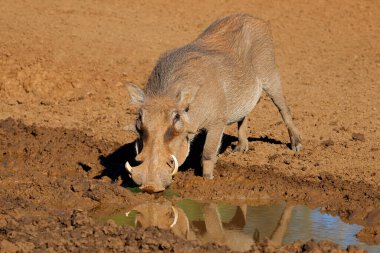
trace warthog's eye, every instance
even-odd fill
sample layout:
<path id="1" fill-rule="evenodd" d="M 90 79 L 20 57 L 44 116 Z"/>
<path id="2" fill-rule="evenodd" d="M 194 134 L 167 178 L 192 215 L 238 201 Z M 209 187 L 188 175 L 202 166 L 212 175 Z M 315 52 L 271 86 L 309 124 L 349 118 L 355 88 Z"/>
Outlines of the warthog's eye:
<path id="1" fill-rule="evenodd" d="M 180 119 L 180 115 L 177 113 L 176 112 L 173 118 L 173 122 L 175 123 L 179 121 Z"/>
<path id="2" fill-rule="evenodd" d="M 183 128 L 183 123 L 179 114 L 178 114 L 174 117 L 173 122 L 173 126 L 176 131 L 180 132 Z"/>
<path id="3" fill-rule="evenodd" d="M 173 126 L 175 129 L 175 130 L 180 131 L 180 130 L 182 126 L 181 118 L 180 114 L 176 111 L 175 110 L 172 114 L 172 118 Z"/>
<path id="4" fill-rule="evenodd" d="M 140 132 L 143 126 L 142 127 L 143 123 L 143 114 L 142 110 L 139 110 L 137 119 L 136 120 L 136 129 Z"/>
<path id="5" fill-rule="evenodd" d="M 136 122 L 136 130 L 140 132 L 142 127 L 142 125 L 141 120 L 137 119 Z"/>
<path id="6" fill-rule="evenodd" d="M 148 134 L 146 129 L 143 125 L 141 120 L 139 119 L 137 119 L 136 122 L 136 129 L 140 136 L 142 140 L 146 140 L 148 138 Z"/>
<path id="7" fill-rule="evenodd" d="M 138 117 L 141 121 L 143 117 L 143 112 L 141 108 L 138 112 Z"/>

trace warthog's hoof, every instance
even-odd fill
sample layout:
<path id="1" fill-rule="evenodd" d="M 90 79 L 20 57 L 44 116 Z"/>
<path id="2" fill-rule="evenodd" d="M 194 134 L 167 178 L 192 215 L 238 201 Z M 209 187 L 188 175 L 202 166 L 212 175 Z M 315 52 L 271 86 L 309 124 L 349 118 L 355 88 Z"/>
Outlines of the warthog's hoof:
<path id="1" fill-rule="evenodd" d="M 233 149 L 233 152 L 240 152 L 244 153 L 248 151 L 249 150 L 249 146 L 248 141 L 244 142 L 238 142 L 237 146 Z"/>
<path id="2" fill-rule="evenodd" d="M 302 150 L 302 148 L 303 148 L 301 143 L 299 143 L 295 145 L 291 145 L 293 146 L 291 147 L 293 151 L 294 151 L 298 152 Z"/>
<path id="3" fill-rule="evenodd" d="M 214 177 L 212 173 L 210 174 L 203 174 L 203 177 L 207 179 L 213 179 Z"/>
<path id="4" fill-rule="evenodd" d="M 204 160 L 203 163 L 203 177 L 207 179 L 213 179 L 213 172 L 214 166 L 214 162 L 210 160 Z"/>

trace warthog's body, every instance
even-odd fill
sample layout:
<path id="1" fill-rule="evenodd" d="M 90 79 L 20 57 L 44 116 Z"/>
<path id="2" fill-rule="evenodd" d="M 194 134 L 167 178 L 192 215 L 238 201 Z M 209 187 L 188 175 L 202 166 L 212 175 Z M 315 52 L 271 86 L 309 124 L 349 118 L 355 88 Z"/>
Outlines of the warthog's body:
<path id="1" fill-rule="evenodd" d="M 248 142 L 246 134 L 247 124 L 246 117 L 259 101 L 263 89 L 269 95 L 280 112 L 289 132 L 292 149 L 297 151 L 301 149 L 300 136 L 294 125 L 288 108 L 285 103 L 281 88 L 280 77 L 275 62 L 271 33 L 268 24 L 261 20 L 247 15 L 235 15 L 218 20 L 209 26 L 196 40 L 182 47 L 170 51 L 162 55 L 152 73 L 144 90 L 132 85 L 128 87 L 132 100 L 141 106 L 140 115 L 137 121 L 136 125 L 141 137 L 139 144 L 142 153 L 137 157 L 144 161 L 140 166 L 132 168 L 132 178 L 147 191 L 152 192 L 163 190 L 171 181 L 171 169 L 167 164 L 171 155 L 176 156 L 180 164 L 184 161 L 188 153 L 189 144 L 194 135 L 201 129 L 205 129 L 207 133 L 202 159 L 203 175 L 208 178 L 212 178 L 218 150 L 225 126 L 237 122 L 239 130 L 239 140 L 236 151 L 248 151 Z"/>

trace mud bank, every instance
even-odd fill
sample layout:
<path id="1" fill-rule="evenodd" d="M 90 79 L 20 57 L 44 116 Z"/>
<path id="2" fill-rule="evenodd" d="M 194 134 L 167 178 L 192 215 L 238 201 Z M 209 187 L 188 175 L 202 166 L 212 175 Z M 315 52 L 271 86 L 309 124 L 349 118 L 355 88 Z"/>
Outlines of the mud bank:
<path id="1" fill-rule="evenodd" d="M 145 229 L 139 229 L 135 230 L 131 228 L 118 226 L 113 221 L 109 221 L 106 225 L 98 225 L 82 211 L 74 210 L 71 215 L 58 215 L 53 218 L 44 218 L 29 216 L 18 218 L 2 217 L 1 222 L 1 233 L 0 252 L 45 252 L 49 251 L 56 252 L 174 252 L 230 252 L 228 248 L 211 243 L 202 245 L 194 241 L 189 241 L 179 238 L 169 231 L 152 227 Z M 310 241 L 305 243 L 298 242 L 279 248 L 274 247 L 268 242 L 264 242 L 253 246 L 251 252 L 313 252 L 317 250 L 321 250 L 325 252 L 329 252 L 333 250 L 337 252 L 364 252 L 356 247 L 349 247 L 346 251 L 327 241 L 316 242 Z"/>
<path id="2" fill-rule="evenodd" d="M 95 139 L 77 130 L 29 126 L 9 118 L 0 122 L 0 141 L 1 155 L 0 186 L 1 203 L 7 203 L 0 207 L 1 217 L 0 224 L 1 250 L 6 251 L 44 251 L 50 248 L 61 252 L 83 249 L 90 251 L 97 249 L 132 252 L 140 250 L 151 251 L 168 251 L 182 249 L 190 251 L 196 249 L 201 252 L 227 252 L 226 248 L 213 244 L 202 245 L 195 241 L 185 241 L 168 231 L 156 228 L 141 229 L 135 230 L 131 228 L 118 226 L 111 221 L 106 224 L 99 224 L 87 215 L 88 211 L 100 206 L 134 206 L 157 199 L 163 199 L 163 195 L 152 195 L 133 192 L 126 188 L 133 185 L 126 175 L 123 166 L 126 159 L 133 155 L 133 144 L 129 150 L 128 144 L 124 145 Z M 212 182 L 194 175 L 192 168 L 177 175 L 173 189 L 179 193 L 171 198 L 173 203 L 185 197 L 252 203 L 268 203 L 280 200 L 303 202 L 312 205 L 323 205 L 326 212 L 338 214 L 344 219 L 364 225 L 366 229 L 361 232 L 361 237 L 370 242 L 377 242 L 378 227 L 373 222 L 378 199 L 378 190 L 365 185 L 352 184 L 330 175 L 320 178 L 298 178 L 293 175 L 282 175 L 275 167 L 265 166 L 239 167 L 220 161 L 217 166 L 218 174 Z M 335 245 L 327 242 L 316 243 L 311 241 L 306 243 L 297 242 L 280 248 L 285 251 L 324 248 L 339 248 Z M 258 252 L 265 249 L 274 251 L 275 247 L 268 241 L 258 243 L 252 248 Z M 350 248 L 348 252 L 353 252 L 354 248 Z M 368 214 L 370 208 L 373 214 Z"/>

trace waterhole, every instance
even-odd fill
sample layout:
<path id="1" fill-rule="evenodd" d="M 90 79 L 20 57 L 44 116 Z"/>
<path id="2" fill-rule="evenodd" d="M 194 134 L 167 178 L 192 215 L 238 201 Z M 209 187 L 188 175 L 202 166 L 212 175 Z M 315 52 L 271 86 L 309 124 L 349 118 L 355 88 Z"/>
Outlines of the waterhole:
<path id="1" fill-rule="evenodd" d="M 270 239 L 276 246 L 292 243 L 297 240 L 306 241 L 310 239 L 318 240 L 329 240 L 338 244 L 344 248 L 350 245 L 356 245 L 366 249 L 369 253 L 380 252 L 380 245 L 369 245 L 358 240 L 356 235 L 363 227 L 356 224 L 348 224 L 342 221 L 338 216 L 322 213 L 320 208 L 311 209 L 303 205 L 292 205 L 284 203 L 256 206 L 243 204 L 235 205 L 208 202 L 208 203 L 184 199 L 173 205 L 169 201 L 149 202 L 105 216 L 96 218 L 101 221 L 113 220 L 120 225 L 126 225 L 134 227 L 141 227 L 156 226 L 172 230 L 174 234 L 189 240 L 197 240 L 203 242 L 217 242 L 237 251 L 248 251 L 254 242 L 262 241 L 266 238 Z"/>

